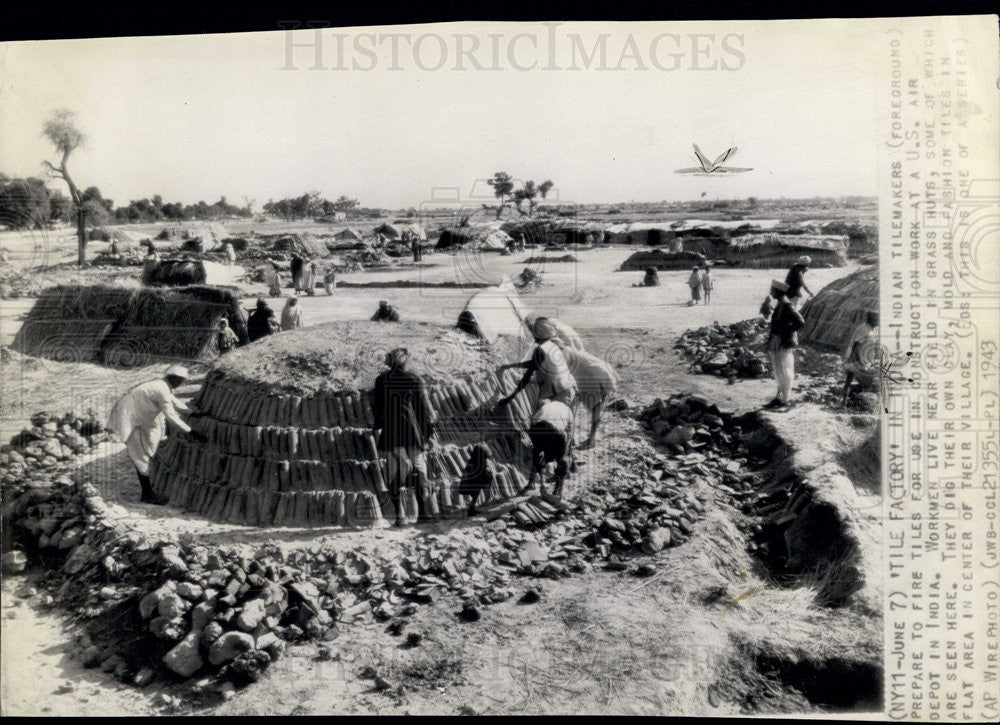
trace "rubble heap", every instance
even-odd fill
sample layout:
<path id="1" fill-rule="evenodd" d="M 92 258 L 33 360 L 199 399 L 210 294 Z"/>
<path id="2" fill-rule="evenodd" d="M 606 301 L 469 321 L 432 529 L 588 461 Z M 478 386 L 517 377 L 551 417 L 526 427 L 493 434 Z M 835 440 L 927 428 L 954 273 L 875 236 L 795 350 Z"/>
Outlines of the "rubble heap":
<path id="1" fill-rule="evenodd" d="M 30 418 L 31 426 L 13 437 L 9 444 L 0 447 L 0 467 L 4 471 L 0 482 L 4 485 L 15 483 L 33 471 L 51 470 L 61 461 L 67 461 L 89 452 L 108 439 L 102 423 L 98 421 L 94 412 L 89 410 L 84 417 L 78 417 L 69 412 L 60 418 L 43 411 L 35 414 Z"/>
<path id="2" fill-rule="evenodd" d="M 768 325 L 762 318 L 753 318 L 724 326 L 717 323 L 685 332 L 675 345 L 691 363 L 690 372 L 708 374 L 731 379 L 739 377 L 754 378 L 769 375 L 770 367 L 766 352 Z"/>

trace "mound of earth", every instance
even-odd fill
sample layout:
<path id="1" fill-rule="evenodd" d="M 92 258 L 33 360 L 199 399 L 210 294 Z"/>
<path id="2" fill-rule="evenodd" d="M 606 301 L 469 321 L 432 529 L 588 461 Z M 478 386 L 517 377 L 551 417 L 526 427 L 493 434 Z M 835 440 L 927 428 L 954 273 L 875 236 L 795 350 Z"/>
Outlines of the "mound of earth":
<path id="1" fill-rule="evenodd" d="M 384 354 L 393 348 L 404 347 L 410 351 L 410 369 L 430 383 L 444 383 L 460 378 L 466 380 L 493 373 L 497 367 L 507 361 L 503 350 L 451 328 L 424 323 L 407 322 L 393 323 L 352 321 L 327 323 L 269 336 L 229 354 L 217 363 L 216 369 L 228 379 L 262 386 L 271 390 L 298 395 L 347 390 L 365 390 L 371 388 L 377 375 L 384 370 Z"/>

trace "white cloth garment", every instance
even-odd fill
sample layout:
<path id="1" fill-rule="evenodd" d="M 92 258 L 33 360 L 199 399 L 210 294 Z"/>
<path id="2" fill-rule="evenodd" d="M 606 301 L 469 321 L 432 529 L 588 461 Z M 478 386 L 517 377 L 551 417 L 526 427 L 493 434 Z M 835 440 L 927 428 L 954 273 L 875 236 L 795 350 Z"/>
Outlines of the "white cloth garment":
<path id="1" fill-rule="evenodd" d="M 160 379 L 143 383 L 133 388 L 117 402 L 111 412 L 107 425 L 126 445 L 129 456 L 141 474 L 148 475 L 150 461 L 165 433 L 167 420 L 184 432 L 192 430 L 179 416 L 178 409 L 187 411 L 187 406 L 175 397 L 166 380 Z"/>
<path id="2" fill-rule="evenodd" d="M 789 401 L 794 378 L 794 348 L 783 348 L 779 336 L 771 336 L 768 345 L 768 349 L 777 383 L 777 392 L 776 397 L 785 404 Z"/>

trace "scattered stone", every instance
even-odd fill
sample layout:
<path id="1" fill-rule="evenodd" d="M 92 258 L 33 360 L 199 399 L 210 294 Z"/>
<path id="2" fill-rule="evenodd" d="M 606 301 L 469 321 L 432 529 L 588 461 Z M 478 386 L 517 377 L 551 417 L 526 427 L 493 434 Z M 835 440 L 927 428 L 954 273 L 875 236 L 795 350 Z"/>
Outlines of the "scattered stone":
<path id="1" fill-rule="evenodd" d="M 238 655 L 228 666 L 225 673 L 235 684 L 240 685 L 250 684 L 259 680 L 272 661 L 268 653 L 257 650 L 253 650 Z"/>
<path id="2" fill-rule="evenodd" d="M 114 672 L 118 666 L 124 662 L 123 658 L 117 654 L 113 654 L 102 661 L 101 666 L 102 671 L 108 673 Z"/>
<path id="3" fill-rule="evenodd" d="M 228 681 L 223 683 L 220 689 L 220 695 L 224 701 L 228 701 L 234 697 L 236 692 L 236 686 L 230 681 Z"/>
<path id="4" fill-rule="evenodd" d="M 380 675 L 376 675 L 374 678 L 374 686 L 376 690 L 381 691 L 385 691 L 390 690 L 393 686 L 389 681 Z"/>
<path id="5" fill-rule="evenodd" d="M 415 647 L 419 646 L 422 642 L 423 638 L 422 634 L 418 632 L 408 632 L 406 640 L 406 645 L 409 647 Z"/>
<path id="6" fill-rule="evenodd" d="M 146 667 L 141 669 L 140 669 L 133 679 L 133 684 L 138 687 L 142 688 L 145 687 L 152 682 L 155 676 L 155 672 L 152 668 Z"/>

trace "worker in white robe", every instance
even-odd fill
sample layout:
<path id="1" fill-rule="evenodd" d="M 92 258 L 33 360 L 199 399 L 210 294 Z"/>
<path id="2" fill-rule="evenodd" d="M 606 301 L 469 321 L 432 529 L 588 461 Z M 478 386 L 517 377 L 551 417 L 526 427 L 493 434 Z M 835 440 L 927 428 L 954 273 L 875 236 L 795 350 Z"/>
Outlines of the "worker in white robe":
<path id="1" fill-rule="evenodd" d="M 142 493 L 141 501 L 151 503 L 162 503 L 155 495 L 149 478 L 150 462 L 165 435 L 167 422 L 201 442 L 208 441 L 204 435 L 194 431 L 180 416 L 178 411 L 189 411 L 188 407 L 174 395 L 173 391 L 188 377 L 187 369 L 175 364 L 167 370 L 163 378 L 146 382 L 135 386 L 118 401 L 111 412 L 107 427 L 125 443 L 127 452 L 136 467 Z"/>

